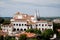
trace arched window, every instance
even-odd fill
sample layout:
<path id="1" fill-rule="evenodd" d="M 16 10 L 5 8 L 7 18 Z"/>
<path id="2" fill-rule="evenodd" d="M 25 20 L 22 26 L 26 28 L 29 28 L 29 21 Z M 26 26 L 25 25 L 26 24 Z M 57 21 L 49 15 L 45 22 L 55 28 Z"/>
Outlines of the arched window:
<path id="1" fill-rule="evenodd" d="M 42 32 L 44 29 L 45 28 L 42 28 Z"/>
<path id="2" fill-rule="evenodd" d="M 19 31 L 19 28 L 16 30 Z"/>
<path id="3" fill-rule="evenodd" d="M 41 25 L 40 23 L 39 26 Z"/>
<path id="4" fill-rule="evenodd" d="M 20 29 L 20 31 L 23 31 L 23 29 Z"/>
<path id="5" fill-rule="evenodd" d="M 16 31 L 15 27 L 14 29 L 13 27 L 13 31 Z"/>
<path id="6" fill-rule="evenodd" d="M 47 26 L 47 24 L 44 25 Z"/>
<path id="7" fill-rule="evenodd" d="M 23 30 L 26 31 L 26 29 Z"/>
<path id="8" fill-rule="evenodd" d="M 23 27 L 23 24 L 22 25 Z"/>
<path id="9" fill-rule="evenodd" d="M 14 25 L 15 27 L 15 24 Z"/>
<path id="10" fill-rule="evenodd" d="M 21 24 L 18 25 L 21 26 Z"/>
<path id="11" fill-rule="evenodd" d="M 26 28 L 29 29 L 29 26 Z"/>
<path id="12" fill-rule="evenodd" d="M 25 26 L 27 26 L 26 23 Z"/>
<path id="13" fill-rule="evenodd" d="M 41 25 L 44 26 L 44 24 Z"/>
<path id="14" fill-rule="evenodd" d="M 15 25 L 18 26 L 18 24 Z"/>

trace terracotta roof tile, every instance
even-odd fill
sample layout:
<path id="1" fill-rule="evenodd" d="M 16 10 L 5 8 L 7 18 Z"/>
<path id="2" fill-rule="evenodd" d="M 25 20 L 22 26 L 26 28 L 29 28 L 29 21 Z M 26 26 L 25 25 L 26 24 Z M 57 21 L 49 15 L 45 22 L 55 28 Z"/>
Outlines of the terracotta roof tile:
<path id="1" fill-rule="evenodd" d="M 29 33 L 25 32 L 23 33 L 17 34 L 14 36 L 20 37 L 21 34 L 26 34 L 28 38 L 29 37 L 35 37 L 36 34 L 32 33 Z"/>

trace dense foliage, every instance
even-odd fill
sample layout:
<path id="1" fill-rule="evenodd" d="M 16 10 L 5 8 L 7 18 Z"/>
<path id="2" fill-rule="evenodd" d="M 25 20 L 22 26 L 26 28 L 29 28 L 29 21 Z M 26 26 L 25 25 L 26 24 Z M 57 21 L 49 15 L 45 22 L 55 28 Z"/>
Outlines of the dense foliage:
<path id="1" fill-rule="evenodd" d="M 1 25 L 4 21 L 4 19 L 0 17 L 0 23 Z"/>
<path id="2" fill-rule="evenodd" d="M 26 34 L 21 34 L 19 38 L 19 40 L 26 40 L 27 38 Z"/>
<path id="3" fill-rule="evenodd" d="M 5 25 L 6 24 L 10 24 L 10 20 L 4 20 L 3 24 Z"/>
<path id="4" fill-rule="evenodd" d="M 37 34 L 41 34 L 41 31 L 37 29 L 29 29 L 25 31 L 28 32 L 29 32 Z"/>
<path id="5" fill-rule="evenodd" d="M 42 33 L 42 37 L 47 40 L 48 39 L 54 34 L 54 31 L 50 30 L 52 29 L 48 29 L 46 30 Z"/>
<path id="6" fill-rule="evenodd" d="M 60 33 L 56 30 L 59 29 L 60 29 L 60 23 L 53 23 L 53 29 L 54 33 L 56 33 L 59 37 Z"/>

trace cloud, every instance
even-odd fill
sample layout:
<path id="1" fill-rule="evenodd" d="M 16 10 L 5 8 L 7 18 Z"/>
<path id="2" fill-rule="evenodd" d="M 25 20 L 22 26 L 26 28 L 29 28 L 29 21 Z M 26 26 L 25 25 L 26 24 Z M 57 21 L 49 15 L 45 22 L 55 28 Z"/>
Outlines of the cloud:
<path id="1" fill-rule="evenodd" d="M 0 13 L 2 16 L 10 16 L 14 14 L 15 12 L 19 11 L 24 13 L 31 14 L 33 13 L 35 9 L 39 9 L 40 11 L 41 16 L 59 16 L 60 12 L 60 0 L 2 0 L 4 1 L 0 1 Z M 4 14 L 5 12 L 5 15 Z"/>
<path id="2" fill-rule="evenodd" d="M 6 3 L 2 1 L 1 2 L 0 0 L 0 5 L 2 5 Z"/>
<path id="3" fill-rule="evenodd" d="M 60 4 L 60 0 L 11 0 L 12 2 L 21 3 L 19 2 L 25 3 L 29 3 L 42 5 L 53 4 Z"/>

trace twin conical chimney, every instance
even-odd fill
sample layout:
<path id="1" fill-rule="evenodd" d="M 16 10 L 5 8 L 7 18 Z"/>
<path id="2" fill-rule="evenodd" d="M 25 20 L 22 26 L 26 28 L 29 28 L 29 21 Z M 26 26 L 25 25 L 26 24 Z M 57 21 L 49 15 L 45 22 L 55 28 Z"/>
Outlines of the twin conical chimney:
<path id="1" fill-rule="evenodd" d="M 40 15 L 39 10 L 35 10 L 35 18 L 36 20 L 40 20 Z"/>

